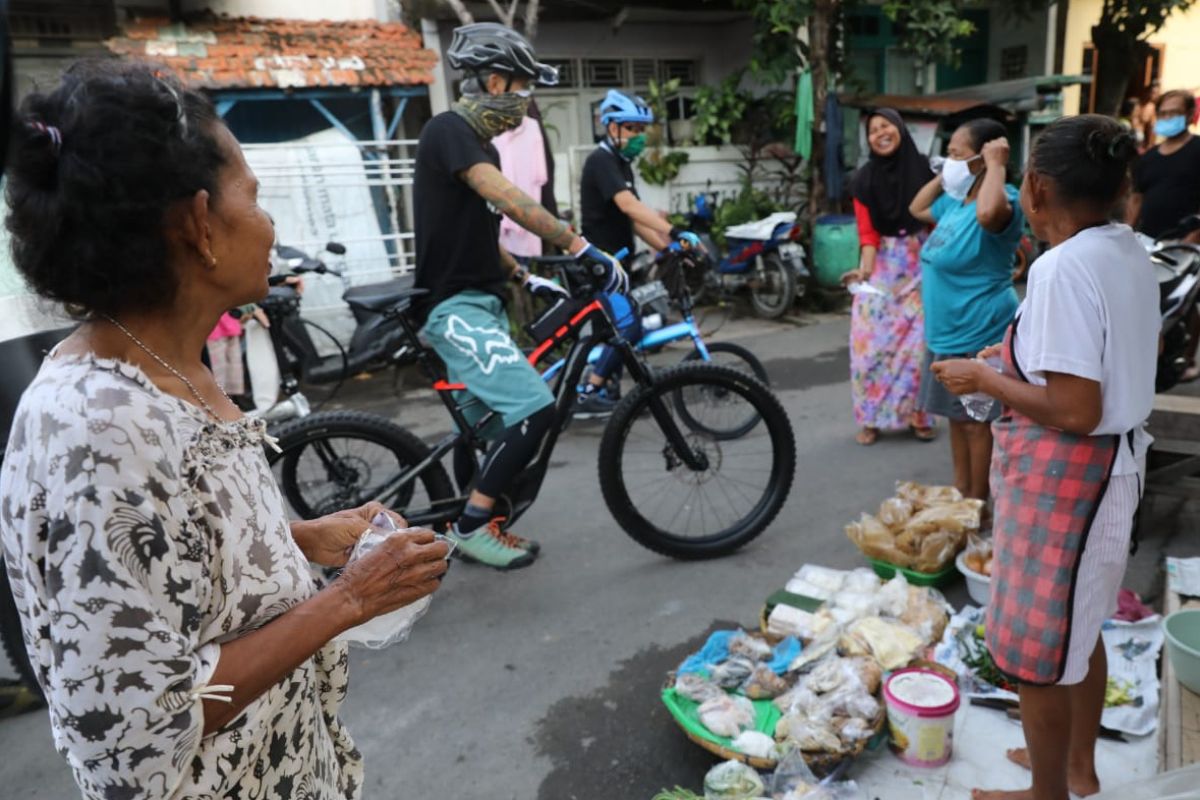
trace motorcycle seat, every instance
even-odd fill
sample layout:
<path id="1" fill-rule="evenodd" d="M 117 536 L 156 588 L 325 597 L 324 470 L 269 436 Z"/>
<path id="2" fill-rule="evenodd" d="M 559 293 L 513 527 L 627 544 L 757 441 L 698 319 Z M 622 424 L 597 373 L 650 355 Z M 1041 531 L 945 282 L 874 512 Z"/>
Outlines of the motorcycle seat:
<path id="1" fill-rule="evenodd" d="M 393 280 L 351 287 L 343 294 L 343 298 L 351 307 L 365 311 L 378 313 L 390 310 L 402 311 L 410 305 L 413 298 L 426 294 L 428 290 L 413 287 L 413 276 L 405 276 Z"/>

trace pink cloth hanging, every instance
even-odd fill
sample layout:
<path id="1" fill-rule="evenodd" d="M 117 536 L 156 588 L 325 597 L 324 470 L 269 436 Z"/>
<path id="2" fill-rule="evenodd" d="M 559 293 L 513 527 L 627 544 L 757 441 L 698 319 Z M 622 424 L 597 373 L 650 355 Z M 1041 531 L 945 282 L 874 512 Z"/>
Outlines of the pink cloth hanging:
<path id="1" fill-rule="evenodd" d="M 543 186 L 549 181 L 543 137 L 537 121 L 527 116 L 517 128 L 494 138 L 493 143 L 500 155 L 501 170 L 507 179 L 531 197 L 540 198 Z M 501 246 L 515 256 L 534 256 L 542 254 L 542 239 L 526 230 L 505 216 L 501 221 L 500 236 Z"/>

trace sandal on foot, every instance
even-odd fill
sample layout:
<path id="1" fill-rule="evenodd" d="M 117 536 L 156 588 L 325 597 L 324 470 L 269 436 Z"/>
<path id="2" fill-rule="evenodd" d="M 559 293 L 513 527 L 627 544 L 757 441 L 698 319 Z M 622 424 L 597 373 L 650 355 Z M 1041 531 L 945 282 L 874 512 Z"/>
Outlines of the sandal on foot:
<path id="1" fill-rule="evenodd" d="M 937 439 L 937 430 L 931 426 L 919 427 L 921 426 L 909 426 L 913 435 L 918 441 L 925 442 L 931 442 Z"/>
<path id="2" fill-rule="evenodd" d="M 878 438 L 879 432 L 877 428 L 862 428 L 856 436 L 856 441 L 859 445 L 866 446 L 870 446 L 875 444 Z"/>

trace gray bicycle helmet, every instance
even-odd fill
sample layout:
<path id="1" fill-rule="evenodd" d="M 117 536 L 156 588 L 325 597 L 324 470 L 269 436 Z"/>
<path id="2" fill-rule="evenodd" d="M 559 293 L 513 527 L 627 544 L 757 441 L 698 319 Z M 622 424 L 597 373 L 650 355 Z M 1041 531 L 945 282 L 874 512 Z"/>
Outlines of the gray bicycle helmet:
<path id="1" fill-rule="evenodd" d="M 537 61 L 533 47 L 527 39 L 516 31 L 501 24 L 492 22 L 483 22 L 462 26 L 454 30 L 451 44 L 447 51 L 447 58 L 452 67 L 466 72 L 479 74 L 485 71 L 492 71 L 508 73 L 526 78 L 541 86 L 555 86 L 558 82 L 558 71 L 554 67 Z"/>

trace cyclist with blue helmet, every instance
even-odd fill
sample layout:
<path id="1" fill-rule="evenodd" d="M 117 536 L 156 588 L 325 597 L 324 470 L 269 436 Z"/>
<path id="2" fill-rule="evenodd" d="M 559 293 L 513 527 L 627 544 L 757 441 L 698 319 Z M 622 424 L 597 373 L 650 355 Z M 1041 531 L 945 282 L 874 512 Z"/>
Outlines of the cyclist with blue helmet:
<path id="1" fill-rule="evenodd" d="M 555 298 L 567 292 L 555 283 L 528 273 L 499 245 L 499 213 L 584 262 L 605 266 L 608 290 L 618 290 L 628 282 L 621 265 L 611 256 L 586 241 L 503 176 L 492 138 L 522 124 L 535 85 L 552 86 L 557 82 L 557 70 L 538 61 L 530 43 L 516 31 L 496 23 L 478 23 L 457 28 L 446 55 L 451 66 L 464 72 L 460 97 L 448 111 L 434 117 L 424 127 L 417 147 L 414 185 L 415 285 L 428 291 L 413 310 L 423 323 L 422 334 L 445 363 L 449 381 L 465 384 L 467 394 L 481 402 L 471 405 L 471 415 L 494 411 L 503 422 L 473 482 L 464 512 L 448 531 L 463 557 L 503 570 L 528 566 L 538 553 L 537 544 L 504 531 L 494 511 L 496 500 L 533 456 L 554 421 L 554 396 L 508 335 L 509 323 L 504 307 L 508 281 L 515 280 L 536 295 Z"/>
<path id="2" fill-rule="evenodd" d="M 654 122 L 654 114 L 644 100 L 611 89 L 598 108 L 605 137 L 584 163 L 581 180 L 581 218 L 583 235 L 596 246 L 611 253 L 623 250 L 632 255 L 635 248 L 635 236 L 659 251 L 686 233 L 672 226 L 662 214 L 643 203 L 638 196 L 632 164 L 646 146 L 646 127 Z M 576 416 L 585 418 L 610 415 L 616 403 L 602 387 L 620 368 L 619 353 L 606 347 L 589 379 L 581 388 Z M 641 319 L 625 297 L 615 293 L 608 296 L 610 312 L 625 338 L 637 341 L 641 335 Z"/>

